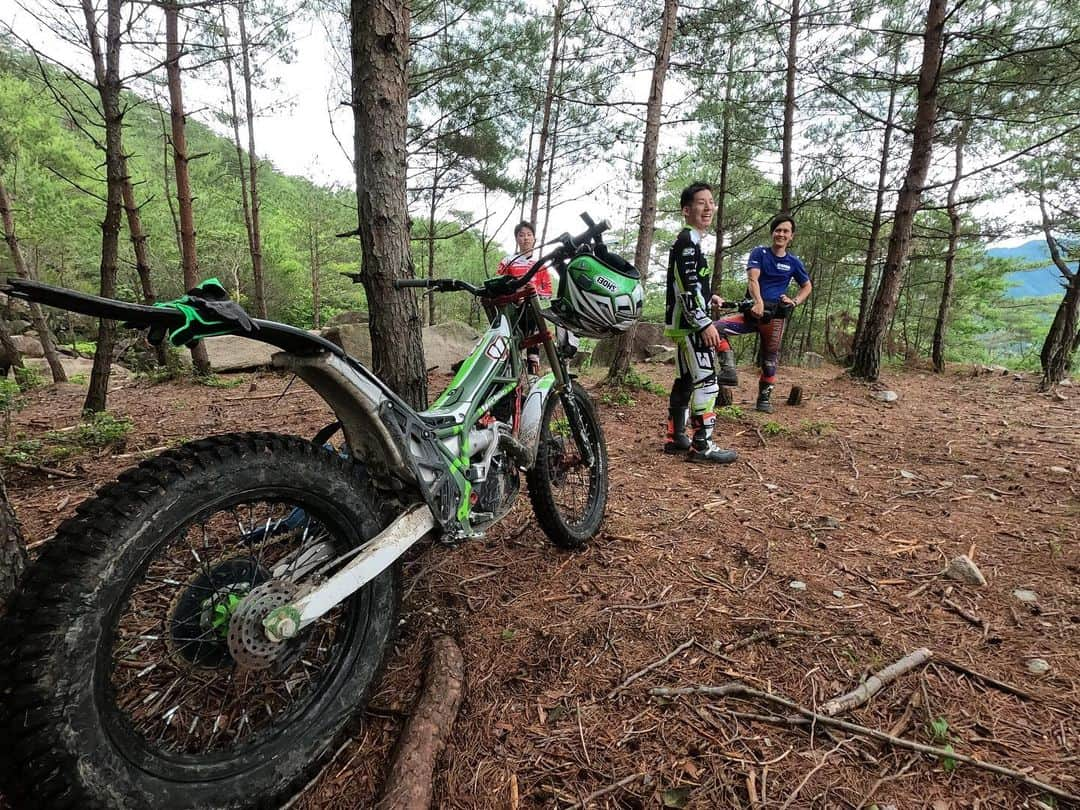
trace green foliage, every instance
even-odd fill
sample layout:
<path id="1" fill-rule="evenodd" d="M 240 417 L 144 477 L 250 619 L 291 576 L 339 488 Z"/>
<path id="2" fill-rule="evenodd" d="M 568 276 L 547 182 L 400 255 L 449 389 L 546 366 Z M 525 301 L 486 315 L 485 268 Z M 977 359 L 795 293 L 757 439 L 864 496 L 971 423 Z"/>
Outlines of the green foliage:
<path id="1" fill-rule="evenodd" d="M 763 423 L 760 428 L 763 434 L 770 437 L 774 437 L 788 434 L 788 428 L 775 421 L 770 420 Z"/>
<path id="2" fill-rule="evenodd" d="M 212 374 L 205 376 L 195 375 L 194 380 L 197 384 L 208 387 L 222 389 L 228 389 L 237 387 L 247 382 L 247 378 L 243 376 L 223 377 L 216 374 Z"/>
<path id="3" fill-rule="evenodd" d="M 28 366 L 22 367 L 14 367 L 13 372 L 15 380 L 19 388 L 23 391 L 29 391 L 44 386 L 46 382 L 45 378 L 38 369 Z"/>
<path id="4" fill-rule="evenodd" d="M 955 751 L 951 743 L 949 723 L 945 717 L 939 717 L 929 722 L 929 729 L 934 744 L 951 753 Z M 954 758 L 946 756 L 941 758 L 942 766 L 946 772 L 952 772 L 957 766 L 957 762 Z"/>
<path id="5" fill-rule="evenodd" d="M 611 406 L 613 405 L 631 407 L 635 405 L 635 401 L 628 391 L 621 389 L 616 390 L 603 393 L 600 398 L 601 404 Z"/>
<path id="6" fill-rule="evenodd" d="M 809 435 L 818 436 L 823 436 L 829 434 L 834 430 L 834 426 L 830 422 L 818 420 L 807 420 L 800 423 L 800 431 Z"/>
<path id="7" fill-rule="evenodd" d="M 743 409 L 737 405 L 728 405 L 716 409 L 715 414 L 719 418 L 731 421 L 739 421 L 743 419 L 744 415 Z"/>
<path id="8" fill-rule="evenodd" d="M 23 391 L 16 381 L 8 378 L 0 378 L 0 417 L 3 423 L 5 439 L 10 433 L 11 416 L 25 405 Z"/>

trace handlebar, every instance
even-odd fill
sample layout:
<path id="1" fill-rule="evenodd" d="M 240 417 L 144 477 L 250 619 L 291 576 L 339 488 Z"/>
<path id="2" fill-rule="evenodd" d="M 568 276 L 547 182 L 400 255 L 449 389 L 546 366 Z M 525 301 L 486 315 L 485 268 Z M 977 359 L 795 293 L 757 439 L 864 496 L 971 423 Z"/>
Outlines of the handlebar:
<path id="1" fill-rule="evenodd" d="M 511 294 L 527 284 L 546 263 L 559 261 L 572 256 L 583 246 L 591 241 L 598 245 L 603 245 L 601 234 L 610 228 L 610 223 L 606 219 L 596 222 L 584 211 L 580 216 L 587 226 L 585 231 L 575 236 L 565 233 L 555 239 L 558 245 L 555 249 L 539 258 L 522 277 L 501 276 L 487 281 L 481 287 L 456 279 L 397 279 L 392 282 L 394 289 L 417 288 L 429 288 L 439 292 L 454 291 L 464 291 L 477 296 L 491 296 Z"/>

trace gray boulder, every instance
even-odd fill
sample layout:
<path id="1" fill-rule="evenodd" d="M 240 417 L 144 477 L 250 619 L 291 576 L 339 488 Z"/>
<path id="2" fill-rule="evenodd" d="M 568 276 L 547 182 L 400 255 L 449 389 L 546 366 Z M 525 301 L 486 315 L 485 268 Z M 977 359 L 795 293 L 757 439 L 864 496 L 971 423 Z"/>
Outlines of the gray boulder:
<path id="1" fill-rule="evenodd" d="M 60 355 L 59 360 L 69 381 L 75 378 L 84 378 L 88 380 L 92 371 L 94 361 L 90 358 L 81 358 L 71 357 Z M 29 358 L 24 361 L 25 366 L 36 369 L 46 381 L 52 381 L 52 372 L 45 358 Z M 113 364 L 110 371 L 110 381 L 127 380 L 132 374 L 122 366 Z"/>
<path id="2" fill-rule="evenodd" d="M 450 321 L 423 328 L 423 336 L 425 363 L 429 370 L 436 366 L 441 372 L 449 373 L 452 365 L 459 362 L 471 353 L 480 337 L 479 333 L 472 327 L 462 322 Z"/>
<path id="3" fill-rule="evenodd" d="M 215 372 L 241 371 L 267 367 L 271 366 L 271 356 L 279 350 L 259 341 L 237 336 L 220 336 L 208 338 L 204 341 L 211 366 Z"/>
<path id="4" fill-rule="evenodd" d="M 345 324 L 356 324 L 363 323 L 365 324 L 369 322 L 369 315 L 367 312 L 358 310 L 340 312 L 325 323 L 327 327 L 339 326 Z"/>
<path id="5" fill-rule="evenodd" d="M 634 362 L 642 362 L 658 354 L 658 346 L 674 347 L 673 341 L 664 335 L 664 328 L 662 324 L 643 321 L 638 323 L 634 336 L 631 359 Z M 597 343 L 592 356 L 593 365 L 605 367 L 609 366 L 614 356 L 618 338 L 605 338 Z"/>
<path id="6" fill-rule="evenodd" d="M 367 323 L 343 323 L 320 331 L 323 337 L 339 346 L 348 354 L 366 365 L 370 365 L 372 361 L 371 346 L 369 327 Z"/>
<path id="7" fill-rule="evenodd" d="M 817 353 L 808 351 L 803 353 L 801 360 L 801 365 L 804 367 L 814 369 L 823 367 L 824 357 Z"/>
<path id="8" fill-rule="evenodd" d="M 15 346 L 25 358 L 40 358 L 44 356 L 42 345 L 37 338 L 26 335 L 18 334 L 20 335 L 12 335 L 12 341 Z"/>

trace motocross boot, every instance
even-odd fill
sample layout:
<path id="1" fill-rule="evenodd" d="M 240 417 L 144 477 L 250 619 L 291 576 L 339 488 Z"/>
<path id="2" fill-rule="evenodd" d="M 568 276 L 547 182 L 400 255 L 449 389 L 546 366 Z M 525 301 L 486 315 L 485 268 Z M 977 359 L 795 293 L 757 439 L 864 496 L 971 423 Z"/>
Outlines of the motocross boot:
<path id="1" fill-rule="evenodd" d="M 662 449 L 667 454 L 675 454 L 684 453 L 690 449 L 691 441 L 686 434 L 688 411 L 684 408 L 669 409 L 667 440 Z"/>
<path id="2" fill-rule="evenodd" d="M 729 464 L 737 460 L 738 456 L 737 452 L 733 450 L 720 448 L 710 440 L 700 442 L 695 439 L 692 443 L 686 457 L 687 462 L 696 463 Z"/>
<path id="3" fill-rule="evenodd" d="M 730 349 L 716 353 L 720 363 L 720 368 L 717 377 L 718 385 L 732 387 L 737 386 L 737 370 L 735 362 L 734 352 Z"/>
<path id="4" fill-rule="evenodd" d="M 763 381 L 759 381 L 759 390 L 755 408 L 758 412 L 771 413 L 774 411 L 771 400 L 774 385 Z"/>

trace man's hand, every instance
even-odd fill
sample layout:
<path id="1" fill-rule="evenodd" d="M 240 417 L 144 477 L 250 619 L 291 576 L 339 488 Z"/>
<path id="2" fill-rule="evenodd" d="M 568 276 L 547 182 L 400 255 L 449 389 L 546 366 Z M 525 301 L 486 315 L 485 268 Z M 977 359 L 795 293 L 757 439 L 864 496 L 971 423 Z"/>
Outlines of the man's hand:
<path id="1" fill-rule="evenodd" d="M 710 314 L 715 319 L 719 318 L 721 313 L 721 309 L 724 305 L 724 299 L 720 296 L 716 294 L 713 294 L 710 299 Z"/>
<path id="2" fill-rule="evenodd" d="M 714 325 L 710 324 L 700 334 L 701 339 L 706 348 L 715 350 L 719 347 L 720 341 L 720 336 L 718 331 Z"/>
<path id="3" fill-rule="evenodd" d="M 791 298 L 786 294 L 782 294 L 780 297 L 780 301 L 787 304 L 791 305 L 793 307 L 798 305 L 797 301 Z"/>
<path id="4" fill-rule="evenodd" d="M 763 300 L 759 299 L 754 301 L 753 305 L 751 308 L 751 313 L 754 317 L 759 318 L 763 317 L 765 306 Z"/>

